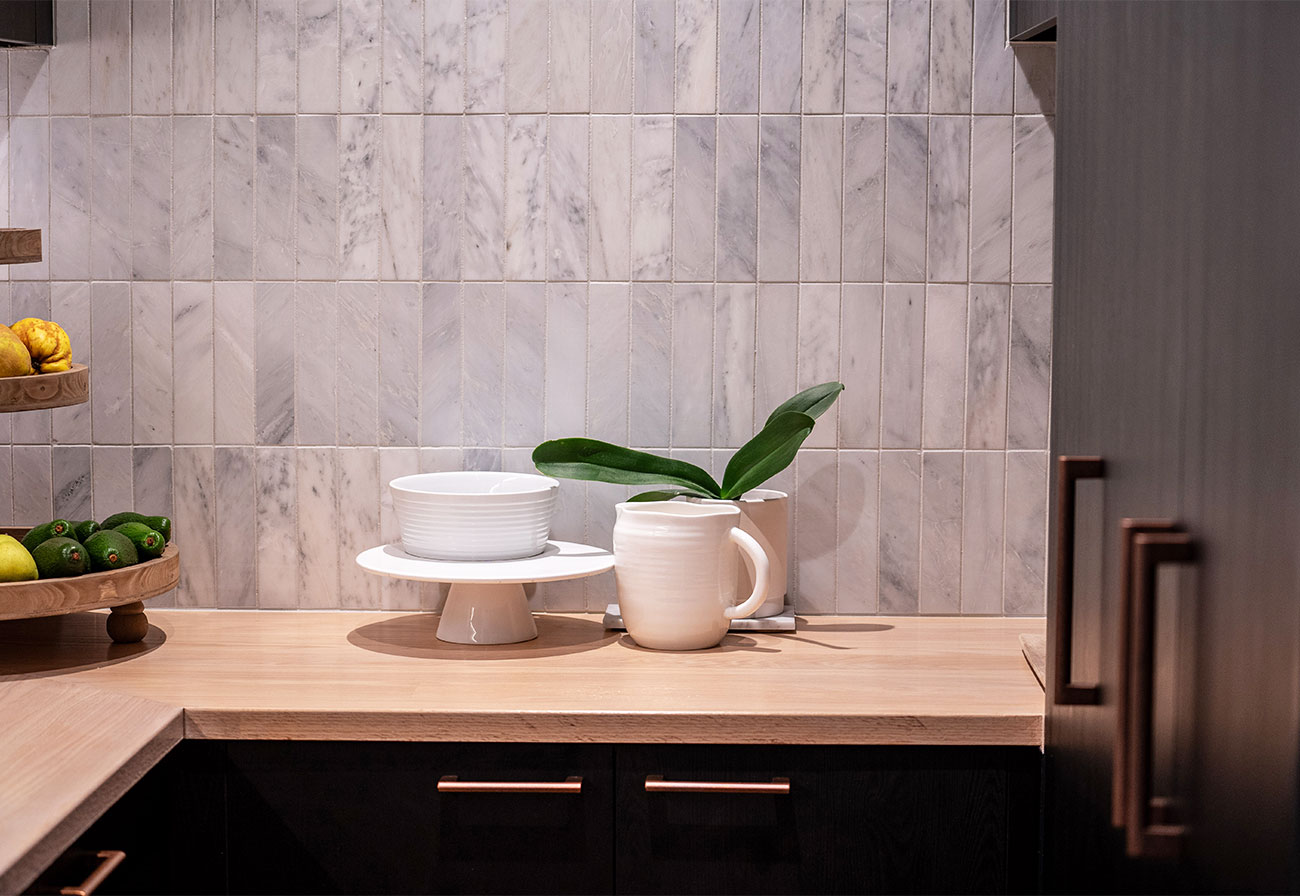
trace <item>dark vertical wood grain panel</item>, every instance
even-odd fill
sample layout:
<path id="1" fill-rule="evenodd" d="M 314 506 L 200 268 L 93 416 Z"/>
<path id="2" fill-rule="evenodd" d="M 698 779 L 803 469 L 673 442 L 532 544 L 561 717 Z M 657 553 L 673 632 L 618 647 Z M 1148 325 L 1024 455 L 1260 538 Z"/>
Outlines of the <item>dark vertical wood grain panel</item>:
<path id="1" fill-rule="evenodd" d="M 53 0 L 5 0 L 0 5 L 0 46 L 8 45 L 23 46 L 33 45 L 42 46 L 53 46 L 55 39 L 55 20 Z"/>
<path id="2" fill-rule="evenodd" d="M 1011 41 L 1049 41 L 1056 39 L 1056 27 L 1058 12 L 1061 0 L 1011 0 L 1009 7 L 1008 35 Z"/>

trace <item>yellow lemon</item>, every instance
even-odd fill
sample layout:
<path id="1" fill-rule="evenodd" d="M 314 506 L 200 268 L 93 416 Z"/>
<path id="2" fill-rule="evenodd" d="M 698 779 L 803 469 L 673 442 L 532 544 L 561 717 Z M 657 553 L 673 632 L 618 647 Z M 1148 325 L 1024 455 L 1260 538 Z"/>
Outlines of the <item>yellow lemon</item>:
<path id="1" fill-rule="evenodd" d="M 31 355 L 22 340 L 10 328 L 0 325 L 0 377 L 7 377 L 27 375 L 33 372 Z"/>
<path id="2" fill-rule="evenodd" d="M 0 535 L 0 581 L 9 582 L 35 580 L 39 577 L 36 565 L 30 553 L 13 537 L 6 535 Z"/>
<path id="3" fill-rule="evenodd" d="M 29 350 L 33 367 L 37 373 L 50 373 L 70 370 L 71 365 L 70 341 L 66 332 L 57 323 L 36 318 L 25 318 L 11 325 L 12 330 Z"/>

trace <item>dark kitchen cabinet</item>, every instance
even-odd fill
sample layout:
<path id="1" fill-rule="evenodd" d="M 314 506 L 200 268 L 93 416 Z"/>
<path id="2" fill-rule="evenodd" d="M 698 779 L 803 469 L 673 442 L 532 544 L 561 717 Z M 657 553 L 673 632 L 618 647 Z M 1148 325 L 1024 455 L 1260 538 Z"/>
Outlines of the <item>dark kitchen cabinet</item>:
<path id="1" fill-rule="evenodd" d="M 1058 8 L 1062 0 L 1009 0 L 1008 11 L 1008 39 L 1013 42 L 1049 42 L 1055 40 Z"/>
<path id="2" fill-rule="evenodd" d="M 4 0 L 0 5 L 0 47 L 11 46 L 53 46 L 55 41 L 55 16 L 53 0 Z"/>

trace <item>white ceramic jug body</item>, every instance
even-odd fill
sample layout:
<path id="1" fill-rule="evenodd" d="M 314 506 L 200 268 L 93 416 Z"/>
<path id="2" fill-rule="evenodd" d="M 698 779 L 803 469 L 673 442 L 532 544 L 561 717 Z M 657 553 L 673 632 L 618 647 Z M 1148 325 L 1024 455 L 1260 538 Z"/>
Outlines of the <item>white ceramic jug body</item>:
<path id="1" fill-rule="evenodd" d="M 789 500 L 787 493 L 768 489 L 751 489 L 738 499 L 732 500 L 697 498 L 686 498 L 693 503 L 733 505 L 742 511 L 740 527 L 757 541 L 769 558 L 769 575 L 766 600 L 752 616 L 760 618 L 779 615 L 785 607 L 788 591 Z M 744 595 L 752 590 L 754 579 L 742 551 L 737 560 L 737 593 Z"/>
<path id="2" fill-rule="evenodd" d="M 717 645 L 726 634 L 731 619 L 749 616 L 763 604 L 769 579 L 769 560 L 759 543 L 740 528 L 741 510 L 729 504 L 697 504 L 681 502 L 630 502 L 617 505 L 617 518 L 613 534 L 616 578 L 620 610 L 629 635 L 642 647 L 670 650 L 701 649 Z M 745 552 L 754 564 L 756 584 L 744 602 L 735 607 L 737 548 Z"/>

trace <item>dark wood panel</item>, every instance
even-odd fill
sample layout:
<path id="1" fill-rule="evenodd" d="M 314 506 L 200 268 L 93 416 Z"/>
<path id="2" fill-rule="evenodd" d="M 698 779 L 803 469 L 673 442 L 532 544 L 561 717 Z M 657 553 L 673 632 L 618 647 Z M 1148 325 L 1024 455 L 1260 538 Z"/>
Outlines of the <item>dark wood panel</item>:
<path id="1" fill-rule="evenodd" d="M 1056 41 L 1058 10 L 1061 0 L 1010 0 L 1008 20 L 1008 35 L 1010 40 L 1020 42 Z"/>
<path id="2" fill-rule="evenodd" d="M 54 0 L 5 0 L 0 5 L 0 45 L 26 45 L 53 46 L 55 39 Z"/>

